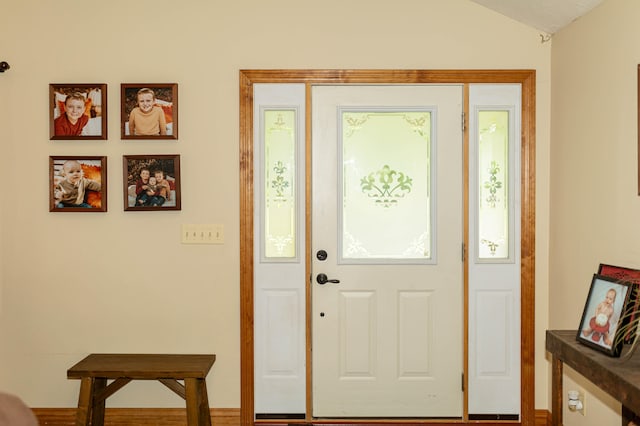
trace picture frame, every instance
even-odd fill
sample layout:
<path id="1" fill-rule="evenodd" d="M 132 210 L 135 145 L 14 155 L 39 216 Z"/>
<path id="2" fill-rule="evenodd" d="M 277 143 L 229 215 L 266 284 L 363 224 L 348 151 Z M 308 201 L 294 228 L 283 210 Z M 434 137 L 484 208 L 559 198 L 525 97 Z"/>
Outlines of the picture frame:
<path id="1" fill-rule="evenodd" d="M 610 277 L 594 274 L 577 333 L 576 337 L 579 342 L 613 357 L 619 357 L 623 346 L 624 324 L 631 290 L 631 283 L 620 281 Z"/>
<path id="2" fill-rule="evenodd" d="M 121 86 L 121 139 L 178 139 L 178 85 L 174 83 L 163 83 L 123 84 Z"/>
<path id="3" fill-rule="evenodd" d="M 50 140 L 107 140 L 107 85 L 102 83 L 83 84 L 72 83 L 68 84 L 49 84 L 49 104 Z"/>
<path id="4" fill-rule="evenodd" d="M 640 286 L 640 270 L 631 268 L 612 265 L 608 264 L 600 263 L 599 265 L 597 274 L 602 275 L 622 281 L 629 282 Z"/>
<path id="5" fill-rule="evenodd" d="M 107 212 L 107 156 L 49 156 L 49 212 Z"/>
<path id="6" fill-rule="evenodd" d="M 597 274 L 609 277 L 620 281 L 632 283 L 631 293 L 629 299 L 629 310 L 628 317 L 630 326 L 625 334 L 624 339 L 624 343 L 631 343 L 636 332 L 640 306 L 640 297 L 638 297 L 640 292 L 640 270 L 631 268 L 612 265 L 601 263 L 599 265 Z"/>
<path id="7" fill-rule="evenodd" d="M 181 210 L 181 194 L 180 155 L 123 155 L 124 211 L 150 211 Z M 159 172 L 162 175 L 160 179 Z"/>

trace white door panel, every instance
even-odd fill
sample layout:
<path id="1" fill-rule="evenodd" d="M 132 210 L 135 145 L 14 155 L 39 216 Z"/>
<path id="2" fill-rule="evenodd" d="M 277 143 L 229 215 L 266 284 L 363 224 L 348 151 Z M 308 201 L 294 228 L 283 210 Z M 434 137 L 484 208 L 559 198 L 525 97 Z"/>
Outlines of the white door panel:
<path id="1" fill-rule="evenodd" d="M 469 95 L 470 112 L 469 123 L 470 142 L 469 227 L 469 400 L 469 414 L 520 414 L 521 390 L 520 343 L 521 317 L 520 313 L 521 235 L 520 224 L 521 206 L 520 137 L 521 88 L 519 84 L 479 84 L 470 86 Z M 486 251 L 486 243 L 490 240 L 495 251 Z M 489 167 L 493 173 L 483 175 Z M 481 114 L 487 114 L 485 120 L 481 119 Z M 485 235 L 483 224 L 488 229 Z M 495 239 L 486 235 L 495 234 Z"/>
<path id="2" fill-rule="evenodd" d="M 304 191 L 298 190 L 305 187 L 304 150 L 305 85 L 299 84 L 255 84 L 254 89 L 254 138 L 256 145 L 254 160 L 255 209 L 254 214 L 254 283 L 254 326 L 255 344 L 254 361 L 255 365 L 254 376 L 255 411 L 259 414 L 284 413 L 306 413 L 306 309 L 304 243 L 305 228 Z M 276 143 L 285 142 L 294 148 L 286 166 L 293 174 L 267 178 L 273 169 L 273 162 L 285 156 L 266 140 L 271 135 Z M 288 200 L 284 215 L 271 206 L 275 202 L 267 193 L 276 177 L 281 177 L 294 200 Z M 277 115 L 279 111 L 286 111 L 291 121 L 274 126 L 266 122 L 269 112 Z M 274 247 L 273 240 L 281 243 L 280 248 L 287 240 L 292 246 L 281 255 L 272 252 L 266 247 Z M 270 234 L 283 228 L 287 228 L 290 234 L 285 237 Z M 291 226 L 281 226 L 283 221 Z"/>
<path id="3" fill-rule="evenodd" d="M 313 415 L 323 417 L 462 417 L 462 328 L 463 280 L 461 254 L 462 232 L 462 87 L 457 85 L 441 86 L 315 86 L 312 92 L 312 206 L 313 302 L 312 315 L 313 337 Z M 340 282 L 321 285 L 314 280 L 320 272 Z M 325 250 L 329 255 L 324 262 L 314 258 L 318 250 Z M 384 135 L 386 127 L 393 129 L 394 134 Z M 383 154 L 375 156 L 367 152 L 376 150 Z"/>

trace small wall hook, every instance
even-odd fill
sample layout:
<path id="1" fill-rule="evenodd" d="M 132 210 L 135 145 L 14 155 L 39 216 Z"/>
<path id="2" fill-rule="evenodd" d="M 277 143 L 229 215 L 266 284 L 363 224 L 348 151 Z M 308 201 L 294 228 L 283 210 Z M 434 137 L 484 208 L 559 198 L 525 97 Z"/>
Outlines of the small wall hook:
<path id="1" fill-rule="evenodd" d="M 4 73 L 6 70 L 10 69 L 10 65 L 6 62 L 5 61 L 1 61 L 0 64 L 0 73 Z"/>

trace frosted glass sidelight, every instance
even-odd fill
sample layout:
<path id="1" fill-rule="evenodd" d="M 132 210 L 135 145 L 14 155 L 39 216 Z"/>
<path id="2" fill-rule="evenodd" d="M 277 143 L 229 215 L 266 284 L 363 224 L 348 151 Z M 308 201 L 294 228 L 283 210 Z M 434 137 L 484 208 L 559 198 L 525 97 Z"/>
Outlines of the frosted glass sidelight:
<path id="1" fill-rule="evenodd" d="M 504 260 L 509 258 L 509 202 L 509 155 L 508 149 L 509 143 L 509 111 L 478 111 L 479 132 L 478 185 L 478 246 L 477 251 L 479 260 Z"/>
<path id="2" fill-rule="evenodd" d="M 432 139 L 432 110 L 341 110 L 341 149 L 343 166 L 339 191 L 342 201 L 340 217 L 341 235 L 341 254 L 343 262 L 378 262 L 386 260 L 419 263 L 430 260 L 432 256 L 432 213 L 431 175 Z"/>
<path id="3" fill-rule="evenodd" d="M 264 238 L 264 252 L 266 258 L 296 258 L 296 252 L 296 163 L 295 159 L 296 133 L 295 125 L 296 121 L 296 110 L 264 110 L 264 131 L 265 151 L 263 169 L 265 174 L 264 179 L 264 211 L 265 215 Z"/>

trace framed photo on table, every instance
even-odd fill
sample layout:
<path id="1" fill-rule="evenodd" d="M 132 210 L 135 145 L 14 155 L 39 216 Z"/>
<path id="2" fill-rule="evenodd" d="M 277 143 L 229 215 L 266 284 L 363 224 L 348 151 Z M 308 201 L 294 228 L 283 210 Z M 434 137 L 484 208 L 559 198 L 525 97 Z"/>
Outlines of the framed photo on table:
<path id="1" fill-rule="evenodd" d="M 50 156 L 49 161 L 49 211 L 54 212 L 107 212 L 107 158 L 103 156 Z"/>
<path id="2" fill-rule="evenodd" d="M 160 84 L 143 83 L 145 84 L 121 84 L 121 139 L 178 139 L 178 88 L 176 83 Z"/>
<path id="3" fill-rule="evenodd" d="M 631 291 L 631 283 L 621 281 L 601 275 L 594 274 L 578 330 L 576 339 L 581 343 L 615 357 L 619 356 L 623 345 L 623 337 L 625 333 L 625 324 Z"/>
<path id="4" fill-rule="evenodd" d="M 181 210 L 180 171 L 180 155 L 132 155 L 123 157 L 124 205 L 124 211 Z"/>
<path id="5" fill-rule="evenodd" d="M 73 140 L 77 139 L 96 140 L 107 140 L 107 88 L 106 84 L 49 84 L 49 106 L 50 140 Z"/>

